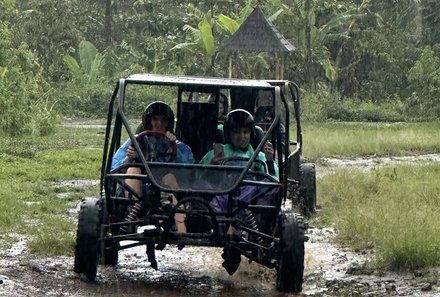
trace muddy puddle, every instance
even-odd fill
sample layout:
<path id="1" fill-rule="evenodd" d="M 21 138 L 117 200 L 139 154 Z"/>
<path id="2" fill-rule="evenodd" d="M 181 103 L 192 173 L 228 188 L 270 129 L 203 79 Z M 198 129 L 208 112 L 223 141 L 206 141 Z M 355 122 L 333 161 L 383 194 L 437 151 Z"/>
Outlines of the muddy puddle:
<path id="1" fill-rule="evenodd" d="M 17 234 L 15 243 L 0 253 L 0 296 L 64 296 L 68 297 L 85 296 L 164 296 L 168 297 L 181 296 L 219 296 L 224 297 L 243 296 L 293 296 L 279 293 L 275 290 L 275 271 L 254 263 L 250 263 L 243 257 L 239 270 L 230 277 L 222 267 L 221 248 L 186 247 L 180 252 L 176 246 L 168 246 L 162 251 L 156 251 L 159 270 L 152 269 L 146 258 L 145 247 L 137 247 L 121 251 L 119 255 L 119 263 L 116 267 L 99 266 L 96 282 L 89 282 L 73 272 L 73 256 L 38 258 L 29 254 L 26 248 L 26 238 Z M 440 290 L 437 279 L 440 274 L 440 268 L 427 272 L 416 271 L 403 274 L 373 271 L 365 275 L 364 264 L 374 258 L 374 251 L 355 252 L 349 249 L 337 246 L 332 242 L 336 231 L 331 228 L 318 229 L 311 226 L 308 231 L 309 240 L 306 245 L 304 286 L 301 296 L 440 296 Z M 427 155 L 416 157 L 353 159 L 331 159 L 319 160 L 317 167 L 318 173 L 341 166 L 367 169 L 387 164 L 397 163 L 440 162 L 440 155 Z M 68 189 L 72 187 L 95 186 L 98 181 L 80 180 L 57 181 L 53 186 Z M 73 205 L 68 217 L 75 223 L 78 205 Z"/>

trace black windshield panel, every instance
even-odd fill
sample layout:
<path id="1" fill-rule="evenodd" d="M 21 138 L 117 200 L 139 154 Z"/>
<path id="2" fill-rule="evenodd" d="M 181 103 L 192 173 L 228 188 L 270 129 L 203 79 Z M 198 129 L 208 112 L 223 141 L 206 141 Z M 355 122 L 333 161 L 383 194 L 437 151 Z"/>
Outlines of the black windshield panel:
<path id="1" fill-rule="evenodd" d="M 148 162 L 149 168 L 152 174 L 152 179 L 160 186 L 171 191 L 193 192 L 220 193 L 230 190 L 238 181 L 245 167 L 241 166 L 220 166 L 206 165 L 184 164 L 168 163 Z M 167 183 L 166 175 L 172 175 L 177 182 L 178 186 L 177 188 Z"/>

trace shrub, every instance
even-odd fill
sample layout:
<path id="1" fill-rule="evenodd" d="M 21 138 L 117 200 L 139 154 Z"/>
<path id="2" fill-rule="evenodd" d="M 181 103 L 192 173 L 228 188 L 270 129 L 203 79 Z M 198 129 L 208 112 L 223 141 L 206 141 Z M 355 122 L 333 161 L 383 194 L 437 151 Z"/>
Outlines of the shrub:
<path id="1" fill-rule="evenodd" d="M 4 84 L 0 88 L 0 129 L 9 136 L 19 136 L 28 134 L 41 135 L 49 135 L 54 133 L 56 124 L 58 120 L 58 115 L 52 109 L 47 107 L 47 105 L 42 103 L 45 95 L 41 95 L 42 90 L 33 90 L 25 81 L 26 76 L 15 69 L 3 80 Z M 40 96 L 40 99 L 34 100 L 32 99 L 37 96 Z"/>
<path id="2" fill-rule="evenodd" d="M 379 103 L 352 98 L 343 98 L 338 94 L 325 89 L 321 89 L 311 93 L 304 93 L 302 100 L 302 118 L 307 121 L 313 121 L 320 122 L 328 120 L 345 121 L 387 122 L 407 121 L 409 118 L 405 115 L 406 107 L 403 102 L 396 98 L 389 99 Z"/>
<path id="3" fill-rule="evenodd" d="M 436 117 L 440 116 L 440 58 L 436 56 L 434 52 L 430 47 L 426 47 L 423 51 L 419 59 L 410 71 L 408 77 L 411 89 L 414 91 L 408 99 L 408 111 L 415 115 L 421 115 L 431 117 Z"/>

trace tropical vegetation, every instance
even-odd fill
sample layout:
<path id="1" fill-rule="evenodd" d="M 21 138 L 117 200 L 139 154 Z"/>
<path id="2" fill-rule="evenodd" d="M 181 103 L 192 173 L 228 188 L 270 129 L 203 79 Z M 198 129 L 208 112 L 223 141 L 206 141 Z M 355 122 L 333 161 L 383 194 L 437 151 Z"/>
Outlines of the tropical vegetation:
<path id="1" fill-rule="evenodd" d="M 45 0 L 38 1 L 6 0 L 0 2 L 0 129 L 10 135 L 44 135 L 53 133 L 56 122 L 60 117 L 102 117 L 115 82 L 119 78 L 135 72 L 228 76 L 228 56 L 221 48 L 258 4 L 265 15 L 297 50 L 285 56 L 284 78 L 297 82 L 303 91 L 303 101 L 312 103 L 303 110 L 312 121 L 333 120 L 395 121 L 437 118 L 440 114 L 440 3 L 435 0 L 372 1 L 366 0 L 269 0 L 177 1 L 129 0 L 125 1 Z M 251 78 L 274 78 L 275 69 L 274 56 L 270 53 L 234 53 L 238 57 L 235 76 Z M 382 111 L 378 118 L 373 115 L 378 109 Z M 349 108 L 360 111 L 350 114 Z"/>

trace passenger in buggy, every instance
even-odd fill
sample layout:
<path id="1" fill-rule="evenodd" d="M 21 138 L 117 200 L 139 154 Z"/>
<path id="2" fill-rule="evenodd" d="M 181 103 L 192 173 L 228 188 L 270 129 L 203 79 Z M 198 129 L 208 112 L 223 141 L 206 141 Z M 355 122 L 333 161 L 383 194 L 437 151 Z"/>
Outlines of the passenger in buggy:
<path id="1" fill-rule="evenodd" d="M 154 145 L 146 145 L 149 149 L 146 157 L 147 161 L 164 162 L 185 163 L 194 164 L 194 158 L 190 147 L 184 143 L 177 140 L 174 134 L 174 113 L 170 107 L 165 103 L 160 101 L 155 101 L 147 106 L 142 117 L 142 123 L 135 132 L 140 133 L 146 131 L 150 131 L 154 134 L 149 136 L 145 135 L 145 139 L 148 138 L 148 143 Z M 112 170 L 125 163 L 140 162 L 135 148 L 133 146 L 129 138 L 117 151 L 113 157 L 112 162 Z M 171 188 L 177 188 L 178 184 L 176 178 L 173 174 L 169 173 L 162 176 L 162 183 Z M 186 232 L 186 228 L 184 224 L 184 214 L 177 213 L 175 216 L 176 224 L 176 228 L 178 232 Z M 140 179 L 127 179 L 126 184 L 140 194 L 142 185 Z M 141 174 L 141 169 L 136 167 L 129 167 L 126 174 Z M 175 143 L 177 149 L 174 155 L 167 152 L 171 147 L 164 142 Z M 177 203 L 176 197 L 172 196 L 173 204 Z M 159 132 L 155 137 L 154 132 Z M 125 197 L 129 193 L 125 191 Z M 144 149 L 144 155 L 146 154 Z"/>
<path id="2" fill-rule="evenodd" d="M 212 164 L 219 165 L 224 158 L 233 157 L 238 157 L 249 158 L 254 154 L 254 149 L 251 144 L 255 133 L 255 123 L 252 115 L 248 112 L 242 109 L 237 109 L 228 113 L 225 119 L 224 128 L 224 135 L 226 144 L 218 144 L 201 159 L 200 164 Z M 258 159 L 267 164 L 271 175 L 278 178 L 278 167 L 274 161 L 274 151 L 271 143 L 267 142 L 263 148 L 264 153 L 260 152 L 258 156 Z M 258 170 L 264 172 L 264 166 L 259 166 Z"/>
<path id="3" fill-rule="evenodd" d="M 255 129 L 255 124 L 253 116 L 248 112 L 242 109 L 237 109 L 228 113 L 225 119 L 224 128 L 224 135 L 226 144 L 215 144 L 214 148 L 205 155 L 200 162 L 202 164 L 208 164 L 221 165 L 225 158 L 232 158 L 236 157 L 243 158 L 249 158 L 253 155 L 254 150 L 251 144 Z M 257 159 L 264 163 L 255 163 L 252 169 L 261 172 L 268 173 L 278 179 L 278 167 L 274 160 L 274 151 L 270 142 L 267 142 L 263 148 L 264 152 L 259 152 Z M 233 193 L 235 201 L 245 203 L 251 203 L 252 199 L 263 190 L 260 187 L 251 185 L 245 185 L 240 187 Z M 228 273 L 232 275 L 237 270 L 241 260 L 240 254 L 233 249 L 225 248 L 222 256 L 225 260 L 223 264 Z M 217 195 L 210 201 L 210 206 L 216 213 L 225 213 L 228 209 L 228 195 Z M 240 234 L 240 230 L 235 230 L 234 226 L 228 226 L 227 234 L 232 237 Z M 265 169 L 264 162 L 267 166 L 268 172 Z"/>
<path id="4" fill-rule="evenodd" d="M 215 139 L 216 139 L 215 143 L 223 143 L 224 141 L 224 136 L 223 131 L 224 121 L 228 112 L 229 106 L 228 98 L 225 94 L 220 92 L 219 95 L 218 114 L 218 118 L 216 135 Z M 214 104 L 215 102 L 215 97 L 213 93 L 209 98 L 209 103 Z"/>

